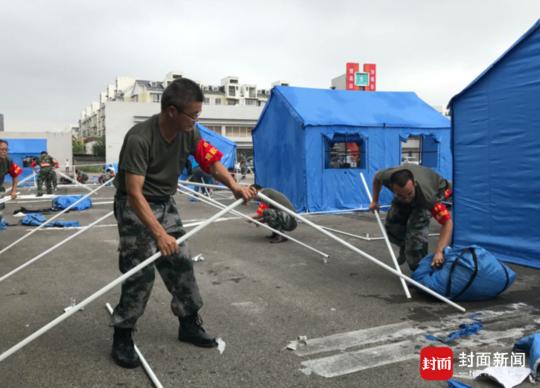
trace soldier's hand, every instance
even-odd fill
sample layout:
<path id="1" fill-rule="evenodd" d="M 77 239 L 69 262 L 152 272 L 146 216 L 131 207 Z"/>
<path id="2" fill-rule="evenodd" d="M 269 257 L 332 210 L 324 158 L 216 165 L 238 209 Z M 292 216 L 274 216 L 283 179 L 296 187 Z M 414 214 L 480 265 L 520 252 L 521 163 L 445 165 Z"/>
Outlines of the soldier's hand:
<path id="1" fill-rule="evenodd" d="M 244 199 L 244 203 L 246 203 L 252 199 L 256 196 L 256 191 L 254 188 L 248 187 L 243 187 L 237 184 L 237 185 L 233 186 L 231 189 L 236 199 L 240 199 L 240 198 Z"/>
<path id="2" fill-rule="evenodd" d="M 179 247 L 176 242 L 175 238 L 167 234 L 163 234 L 156 239 L 157 246 L 163 257 L 164 256 L 169 256 L 179 252 Z"/>
<path id="3" fill-rule="evenodd" d="M 440 267 L 444 262 L 444 256 L 443 252 L 436 252 L 433 257 L 431 266 L 434 267 Z"/>
<path id="4" fill-rule="evenodd" d="M 377 202 L 373 202 L 373 200 L 370 204 L 369 209 L 374 212 L 377 211 L 379 211 L 380 207 L 379 203 Z"/>

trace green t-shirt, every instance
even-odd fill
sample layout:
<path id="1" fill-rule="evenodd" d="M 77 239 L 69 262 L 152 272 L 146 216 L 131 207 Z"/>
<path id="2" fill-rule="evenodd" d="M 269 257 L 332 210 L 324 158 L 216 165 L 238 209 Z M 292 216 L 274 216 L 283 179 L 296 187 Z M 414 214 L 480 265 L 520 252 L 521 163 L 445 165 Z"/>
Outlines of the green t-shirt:
<path id="1" fill-rule="evenodd" d="M 2 187 L 4 183 L 4 179 L 6 174 L 8 174 L 12 161 L 9 159 L 8 158 L 4 159 L 0 158 L 0 187 Z"/>
<path id="2" fill-rule="evenodd" d="M 269 198 L 295 212 L 296 211 L 294 207 L 287 197 L 285 195 L 278 191 L 270 188 L 264 188 L 260 190 L 260 192 L 265 195 Z M 271 204 L 267 204 L 272 208 L 274 208 Z"/>
<path id="3" fill-rule="evenodd" d="M 432 208 L 436 202 L 440 201 L 444 196 L 444 191 L 451 188 L 451 183 L 431 169 L 422 166 L 414 165 L 407 165 L 381 170 L 375 174 L 375 179 L 381 181 L 384 186 L 391 190 L 390 179 L 393 173 L 403 170 L 409 170 L 413 175 L 415 181 L 416 195 L 414 205 L 428 209 Z"/>
<path id="4" fill-rule="evenodd" d="M 167 143 L 160 134 L 159 127 L 159 115 L 155 115 L 147 120 L 132 127 L 126 135 L 120 152 L 118 172 L 113 183 L 120 195 L 126 195 L 125 178 L 125 172 L 145 177 L 143 192 L 144 197 L 157 197 L 170 196 L 176 193 L 179 175 L 186 164 L 188 156 L 195 152 L 197 144 L 201 137 L 197 127 L 188 133 L 180 132 L 171 143 Z"/>

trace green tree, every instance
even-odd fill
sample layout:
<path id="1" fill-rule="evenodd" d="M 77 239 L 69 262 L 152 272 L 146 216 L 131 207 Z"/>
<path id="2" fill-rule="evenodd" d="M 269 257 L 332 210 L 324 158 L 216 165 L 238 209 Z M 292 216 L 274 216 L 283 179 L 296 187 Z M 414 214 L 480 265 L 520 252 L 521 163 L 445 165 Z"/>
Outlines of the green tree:
<path id="1" fill-rule="evenodd" d="M 104 157 L 105 155 L 105 138 L 103 137 L 99 137 L 101 138 L 96 139 L 96 143 L 94 144 L 92 149 L 93 153 L 93 155 L 97 156 L 101 156 Z"/>
<path id="2" fill-rule="evenodd" d="M 78 139 L 74 137 L 72 139 L 72 150 L 73 154 L 84 154 L 85 152 L 85 147 L 84 143 L 82 139 Z"/>

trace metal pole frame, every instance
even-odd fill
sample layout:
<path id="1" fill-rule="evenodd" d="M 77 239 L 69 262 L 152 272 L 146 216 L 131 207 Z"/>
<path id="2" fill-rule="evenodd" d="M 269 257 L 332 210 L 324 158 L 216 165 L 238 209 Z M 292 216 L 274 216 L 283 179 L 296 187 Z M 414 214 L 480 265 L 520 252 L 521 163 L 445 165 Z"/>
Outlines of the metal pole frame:
<path id="1" fill-rule="evenodd" d="M 397 271 L 391 267 L 368 254 L 331 233 L 325 230 L 316 224 L 276 202 L 259 192 L 257 195 L 259 198 L 272 205 L 303 221 L 324 234 L 366 258 L 372 262 L 390 272 L 438 299 L 465 313 L 466 309 L 434 291 Z"/>
<path id="2" fill-rule="evenodd" d="M 261 222 L 253 219 L 247 215 L 241 212 L 237 211 L 232 211 L 231 213 L 247 219 L 250 221 L 284 237 L 317 253 L 324 257 L 324 263 L 328 263 L 327 262 L 329 255 L 300 241 Z M 224 208 L 225 205 L 213 199 L 205 197 L 205 196 L 181 184 L 178 185 L 184 190 L 188 190 L 188 193 L 184 192 L 183 193 L 192 197 L 196 196 L 203 202 L 208 204 L 217 208 Z"/>
<path id="3" fill-rule="evenodd" d="M 381 220 L 378 210 L 373 210 L 376 217 L 378 225 L 382 233 L 391 257 L 395 268 L 397 272 L 402 273 L 398 262 L 386 232 L 386 230 Z M 364 187 L 369 199 L 372 203 L 372 196 L 364 176 L 362 172 L 360 172 L 360 176 Z M 407 298 L 410 299 L 411 295 L 406 283 L 403 278 L 399 278 Z"/>
<path id="4" fill-rule="evenodd" d="M 161 252 L 157 252 L 145 260 L 88 297 L 71 308 L 56 318 L 1 354 L 0 355 L 0 362 L 4 360 L 28 344 L 80 310 L 90 303 L 121 283 L 134 274 L 155 261 L 161 256 Z M 188 239 L 210 224 L 215 220 L 242 204 L 243 199 L 238 199 L 232 204 L 212 216 L 203 223 L 176 240 L 178 245 Z"/>
<path id="5" fill-rule="evenodd" d="M 0 282 L 1 282 L 28 266 L 37 261 L 49 253 L 53 251 L 66 243 L 72 239 L 83 233 L 103 220 L 107 218 L 113 214 L 113 210 L 85 227 L 73 234 L 46 250 L 34 257 L 35 258 L 30 259 L 23 264 L 11 271 L 4 275 L 0 277 Z"/>
<path id="6" fill-rule="evenodd" d="M 76 205 L 96 192 L 102 188 L 107 184 L 115 178 L 111 178 L 110 180 L 104 183 L 76 201 L 48 220 L 12 243 L 6 247 L 0 250 L 0 255 L 7 251 L 9 249 L 25 239 L 37 231 L 41 229 L 52 221 L 60 216 L 72 208 Z"/>

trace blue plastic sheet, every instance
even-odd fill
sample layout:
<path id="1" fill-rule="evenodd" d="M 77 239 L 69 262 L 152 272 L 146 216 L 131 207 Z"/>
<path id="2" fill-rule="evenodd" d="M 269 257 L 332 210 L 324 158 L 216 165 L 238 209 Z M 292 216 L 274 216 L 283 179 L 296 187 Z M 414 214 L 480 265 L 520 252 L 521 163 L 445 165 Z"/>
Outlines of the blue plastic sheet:
<path id="1" fill-rule="evenodd" d="M 446 178 L 451 179 L 450 121 L 411 92 L 362 92 L 290 87 L 275 87 L 257 125 L 253 131 L 254 157 L 257 183 L 264 187 L 274 188 L 282 192 L 290 199 L 297 211 L 325 211 L 368 208 L 369 200 L 359 177 L 361 171 L 369 183 L 379 169 L 401 165 L 401 142 L 411 136 L 422 136 L 423 141 L 433 145 L 430 154 L 429 166 Z M 327 162 L 329 151 L 328 144 L 337 139 L 348 139 L 361 142 L 361 156 L 364 163 L 354 168 L 329 168 Z M 385 189 L 381 198 L 381 204 L 390 204 L 391 194 Z"/>
<path id="2" fill-rule="evenodd" d="M 448 344 L 454 341 L 459 338 L 471 336 L 476 334 L 482 330 L 483 326 L 482 322 L 480 320 L 476 320 L 472 323 L 465 323 L 460 325 L 458 330 L 452 332 L 445 338 L 441 338 L 434 335 L 425 335 L 426 339 L 442 342 L 440 343 Z"/>
<path id="3" fill-rule="evenodd" d="M 453 300 L 483 300 L 492 299 L 507 289 L 515 281 L 516 273 L 499 261 L 488 251 L 478 246 L 474 245 L 465 249 L 445 249 L 445 259 L 444 264 L 438 268 L 431 266 L 433 255 L 429 255 L 421 260 L 418 267 L 410 277 L 427 287 Z"/>
<path id="4" fill-rule="evenodd" d="M 540 92 L 540 26 L 539 20 L 517 42 L 459 94 L 453 97 L 449 104 L 452 111 L 452 127 L 454 206 L 454 243 L 457 247 L 478 244 L 495 253 L 499 259 L 540 269 L 540 236 L 537 226 L 540 215 L 538 200 L 540 196 L 540 115 L 539 98 Z"/>
<path id="5" fill-rule="evenodd" d="M 5 230 L 7 226 L 3 218 L 0 218 L 0 230 Z"/>
<path id="6" fill-rule="evenodd" d="M 450 379 L 449 381 L 448 379 L 448 388 L 472 388 L 471 386 L 454 379 Z"/>
<path id="7" fill-rule="evenodd" d="M 82 195 L 65 195 L 63 196 L 58 196 L 53 199 L 52 206 L 55 210 L 62 210 L 68 207 L 83 197 Z M 90 197 L 87 197 L 69 210 L 77 211 L 84 210 L 92 207 L 92 201 Z"/>
<path id="8" fill-rule="evenodd" d="M 34 226 L 39 226 L 47 221 L 46 217 L 39 213 L 30 213 L 22 217 L 21 224 L 25 225 Z M 80 227 L 80 223 L 77 221 L 65 221 L 55 220 L 44 226 L 47 227 Z"/>
<path id="9" fill-rule="evenodd" d="M 522 351 L 527 354 L 529 361 L 529 365 L 532 374 L 535 379 L 538 377 L 538 369 L 540 366 L 540 333 L 536 333 L 531 335 L 524 337 L 517 341 L 514 346 L 514 351 Z"/>

